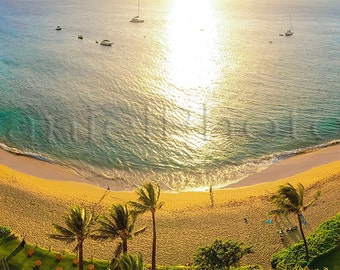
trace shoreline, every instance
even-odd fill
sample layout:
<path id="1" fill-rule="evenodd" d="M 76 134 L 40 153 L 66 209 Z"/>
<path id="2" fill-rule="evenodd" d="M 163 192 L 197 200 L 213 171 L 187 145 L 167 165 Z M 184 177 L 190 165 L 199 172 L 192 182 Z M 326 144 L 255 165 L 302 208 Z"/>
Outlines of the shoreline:
<path id="1" fill-rule="evenodd" d="M 261 183 L 271 182 L 298 174 L 313 168 L 332 162 L 340 160 L 340 143 L 336 143 L 336 144 L 318 148 L 281 160 L 260 171 L 252 173 L 239 181 L 220 187 L 217 189 L 235 188 L 255 185 Z M 110 180 L 100 179 L 92 179 L 90 180 L 70 168 L 67 168 L 57 164 L 48 162 L 31 157 L 23 155 L 12 153 L 0 148 L 0 164 L 4 165 L 16 171 L 32 176 L 48 180 L 70 181 L 89 184 L 95 186 L 103 188 L 110 186 Z M 118 189 L 117 191 L 127 191 Z"/>
<path id="2" fill-rule="evenodd" d="M 5 150 L 0 148 L 0 164 L 4 165 L 16 171 L 48 180 L 73 181 L 84 181 L 84 179 L 78 174 L 76 172 L 56 164 L 41 160 L 36 158 L 23 155 L 19 154 L 11 153 Z"/>
<path id="3" fill-rule="evenodd" d="M 295 186 L 300 182 L 305 186 L 305 202 L 310 201 L 316 191 L 321 191 L 321 199 L 306 212 L 305 216 L 310 226 L 314 230 L 318 225 L 336 214 L 340 211 L 339 205 L 340 191 L 338 187 L 340 179 L 340 162 L 339 157 L 337 161 L 314 167 L 290 177 L 268 182 L 257 183 L 253 182 L 251 186 L 244 185 L 240 187 L 213 190 L 214 204 L 212 209 L 209 192 L 161 192 L 160 201 L 165 202 L 164 206 L 156 213 L 157 219 L 157 263 L 161 265 L 183 265 L 192 260 L 192 256 L 198 247 L 212 243 L 216 238 L 225 239 L 229 238 L 253 246 L 255 253 L 242 258 L 242 264 L 261 264 L 265 269 L 269 269 L 269 259 L 272 254 L 284 248 L 278 234 L 278 229 L 286 225 L 267 225 L 263 222 L 269 218 L 268 213 L 272 208 L 269 199 L 279 186 L 288 182 Z M 52 223 L 62 224 L 62 217 L 72 206 L 79 204 L 93 207 L 103 195 L 103 188 L 94 186 L 87 183 L 68 180 L 66 175 L 63 180 L 49 180 L 28 175 L 10 168 L 4 165 L 0 165 L 0 201 L 1 209 L 0 214 L 1 226 L 6 226 L 10 228 L 18 235 L 24 235 L 27 241 L 45 248 L 50 247 L 55 251 L 72 250 L 75 245 L 69 245 L 50 239 L 47 235 L 53 233 Z M 152 223 L 150 215 L 146 214 L 137 219 L 136 228 L 147 226 L 145 233 L 129 241 L 129 251 L 133 254 L 141 251 L 145 262 L 149 263 L 151 256 Z M 86 240 L 84 254 L 88 258 L 93 257 L 105 259 L 111 258 L 115 243 L 110 241 L 98 243 L 91 240 Z M 136 200 L 136 192 L 126 191 L 110 191 L 108 196 L 99 204 L 98 211 L 105 214 L 112 204 L 123 203 Z M 328 162 L 330 156 L 334 157 L 340 148 L 337 146 L 330 151 L 317 151 L 308 155 L 297 156 L 298 159 L 307 157 L 306 161 L 315 159 L 319 162 Z M 288 163 L 305 168 L 299 161 L 291 159 Z M 295 217 L 288 217 L 291 224 L 296 224 Z M 243 217 L 247 217 L 248 223 L 244 224 Z M 59 176 L 63 176 L 64 171 L 62 169 Z M 312 230 L 306 230 L 307 236 Z M 280 167 L 287 171 L 285 166 Z"/>
<path id="4" fill-rule="evenodd" d="M 272 182 L 281 179 L 290 177 L 309 170 L 313 168 L 321 166 L 326 164 L 340 160 L 340 145 L 338 142 L 337 144 L 313 150 L 312 151 L 296 155 L 282 160 L 269 166 L 269 167 L 259 172 L 254 173 L 235 183 L 232 183 L 224 188 L 235 188 L 254 185 L 261 183 Z"/>

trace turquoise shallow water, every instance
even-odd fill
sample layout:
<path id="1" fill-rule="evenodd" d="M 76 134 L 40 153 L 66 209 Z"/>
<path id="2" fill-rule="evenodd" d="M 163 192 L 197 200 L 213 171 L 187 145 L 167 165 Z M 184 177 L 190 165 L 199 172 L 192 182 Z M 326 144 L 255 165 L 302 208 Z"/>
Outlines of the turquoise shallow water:
<path id="1" fill-rule="evenodd" d="M 0 7 L 0 141 L 3 148 L 73 168 L 94 182 L 101 178 L 109 179 L 114 189 L 130 189 L 147 179 L 158 181 L 163 187 L 175 190 L 199 189 L 211 185 L 224 186 L 283 158 L 340 140 L 340 4 L 336 1 L 275 1 L 267 0 L 245 1 L 223 0 L 141 1 L 140 15 L 146 20 L 144 24 L 133 24 L 128 22 L 136 13 L 136 1 L 78 1 L 2 0 Z M 291 13 L 294 35 L 290 37 L 278 36 L 289 28 L 289 15 Z M 109 39 L 113 42 L 112 48 L 101 46 L 94 41 Z M 62 31 L 55 31 L 56 25 L 62 25 Z M 84 35 L 83 41 L 77 38 L 78 33 Z"/>

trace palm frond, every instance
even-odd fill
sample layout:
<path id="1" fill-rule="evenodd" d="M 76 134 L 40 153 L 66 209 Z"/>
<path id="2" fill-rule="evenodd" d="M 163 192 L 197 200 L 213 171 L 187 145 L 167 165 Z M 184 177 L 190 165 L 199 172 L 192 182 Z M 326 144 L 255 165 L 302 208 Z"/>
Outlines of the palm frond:
<path id="1" fill-rule="evenodd" d="M 114 257 L 116 258 L 121 254 L 123 247 L 123 243 L 121 242 L 120 241 L 117 245 L 117 246 L 114 252 Z"/>
<path id="2" fill-rule="evenodd" d="M 129 210 L 126 204 L 125 205 L 119 204 L 110 206 L 112 207 L 109 210 L 109 216 L 104 216 L 100 217 L 99 222 L 100 228 L 96 230 L 94 238 L 99 240 L 114 239 L 121 238 L 122 242 L 132 238 L 133 236 L 137 235 L 142 232 L 144 228 L 141 229 L 134 233 L 134 228 L 137 217 L 137 212 Z"/>
<path id="3" fill-rule="evenodd" d="M 145 205 L 141 203 L 133 201 L 131 201 L 130 200 L 129 205 L 134 208 L 134 212 L 138 214 L 140 214 L 144 213 L 149 210 L 149 209 L 148 205 Z"/>
<path id="4" fill-rule="evenodd" d="M 144 227 L 138 230 L 133 233 L 133 236 L 137 236 L 142 233 L 145 232 L 145 231 L 147 227 L 147 226 Z"/>
<path id="5" fill-rule="evenodd" d="M 53 239 L 59 240 L 65 242 L 69 244 L 75 241 L 77 239 L 74 237 L 69 237 L 64 235 L 56 234 L 50 234 L 49 237 Z"/>
<path id="6" fill-rule="evenodd" d="M 51 237 L 57 239 L 64 241 L 68 238 L 77 239 L 84 239 L 91 235 L 92 231 L 93 219 L 93 213 L 88 213 L 85 208 L 79 206 L 71 207 L 71 211 L 67 215 L 63 216 L 64 220 L 66 226 L 62 226 L 57 224 L 52 224 L 53 228 L 60 234 L 52 234 Z"/>
<path id="7" fill-rule="evenodd" d="M 147 183 L 143 183 L 142 187 L 138 189 L 137 190 L 136 192 L 138 196 L 138 202 L 129 202 L 130 205 L 139 213 L 144 213 L 145 211 L 149 211 L 153 212 L 157 209 L 160 209 L 164 204 L 164 202 L 158 202 L 160 195 L 160 189 L 158 184 L 153 185 L 152 182 L 145 182 Z"/>
<path id="8" fill-rule="evenodd" d="M 281 214 L 295 213 L 297 214 L 301 212 L 303 207 L 303 202 L 304 188 L 302 184 L 298 184 L 298 189 L 296 189 L 289 183 L 288 183 L 284 185 L 280 185 L 278 190 L 275 194 L 271 196 L 270 201 L 275 205 L 276 209 L 277 210 L 273 210 L 275 214 L 275 212 L 281 212 Z"/>
<path id="9" fill-rule="evenodd" d="M 281 209 L 275 209 L 273 210 L 272 210 L 268 213 L 271 215 L 285 215 L 289 213 L 285 210 Z"/>
<path id="10" fill-rule="evenodd" d="M 157 204 L 159 205 L 158 206 L 157 209 L 161 209 L 162 207 L 165 203 L 166 202 L 161 202 Z"/>
<path id="11" fill-rule="evenodd" d="M 70 230 L 64 227 L 57 224 L 52 224 L 52 225 L 54 228 L 59 234 L 60 235 L 66 237 L 74 237 L 74 233 Z"/>
<path id="12" fill-rule="evenodd" d="M 319 189 L 314 196 L 312 201 L 311 201 L 303 207 L 303 211 L 305 211 L 308 207 L 312 205 L 319 199 L 321 195 L 321 191 Z"/>

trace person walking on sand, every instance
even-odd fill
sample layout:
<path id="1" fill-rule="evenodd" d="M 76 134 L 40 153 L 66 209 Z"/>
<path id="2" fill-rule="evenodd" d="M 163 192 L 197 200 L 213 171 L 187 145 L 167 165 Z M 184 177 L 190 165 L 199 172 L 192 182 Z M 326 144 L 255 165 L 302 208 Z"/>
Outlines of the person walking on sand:
<path id="1" fill-rule="evenodd" d="M 210 195 L 211 207 L 214 208 L 214 202 L 213 189 L 211 184 L 210 186 L 210 190 L 209 191 Z"/>

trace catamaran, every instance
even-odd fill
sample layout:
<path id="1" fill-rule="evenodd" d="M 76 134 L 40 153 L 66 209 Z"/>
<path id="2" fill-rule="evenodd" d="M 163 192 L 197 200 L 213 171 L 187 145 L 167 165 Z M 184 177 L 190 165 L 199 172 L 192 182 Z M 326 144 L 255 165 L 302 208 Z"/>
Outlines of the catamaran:
<path id="1" fill-rule="evenodd" d="M 289 15 L 290 19 L 290 28 L 285 32 L 285 36 L 289 36 L 293 35 L 292 26 L 291 19 L 291 15 Z"/>

